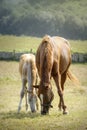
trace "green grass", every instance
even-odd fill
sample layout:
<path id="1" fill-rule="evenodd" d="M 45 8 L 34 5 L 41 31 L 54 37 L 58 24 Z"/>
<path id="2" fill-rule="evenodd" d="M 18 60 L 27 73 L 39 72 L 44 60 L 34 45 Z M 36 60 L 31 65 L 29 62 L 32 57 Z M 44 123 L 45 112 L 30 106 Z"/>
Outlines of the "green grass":
<path id="1" fill-rule="evenodd" d="M 0 51 L 12 52 L 14 50 L 17 52 L 24 52 L 22 51 L 28 52 L 32 49 L 33 52 L 35 52 L 37 47 L 38 47 L 39 43 L 40 45 L 41 39 L 39 38 L 34 37 L 22 36 L 19 37 L 15 36 L 11 36 L 5 35 L 7 36 L 0 36 Z"/>
<path id="2" fill-rule="evenodd" d="M 73 53 L 77 52 L 82 53 L 87 53 L 87 40 L 83 41 L 79 40 L 70 40 L 71 48 L 71 49 Z"/>
<path id="3" fill-rule="evenodd" d="M 71 81 L 67 80 L 65 87 L 64 96 L 65 102 L 68 108 L 69 114 L 67 115 L 63 115 L 62 112 L 58 111 L 58 109 L 57 107 L 59 98 L 57 94 L 56 88 L 54 83 L 52 80 L 54 95 L 55 95 L 54 99 L 52 103 L 53 104 L 53 108 L 50 111 L 49 115 L 43 116 L 41 116 L 40 111 L 40 107 L 38 112 L 33 114 L 30 112 L 30 108 L 27 113 L 25 110 L 25 101 L 23 98 L 23 104 L 21 112 L 18 115 L 17 113 L 17 109 L 19 101 L 19 96 L 21 87 L 21 83 L 20 76 L 18 72 L 18 62 L 14 62 L 0 61 L 0 130 L 86 130 L 87 128 L 87 77 L 87 64 L 73 64 L 70 69 L 71 69 L 73 73 L 77 76 L 81 83 L 81 86 L 77 86 L 73 85 Z"/>
<path id="4" fill-rule="evenodd" d="M 23 52 L 28 52 L 32 49 L 33 52 L 35 53 L 37 49 L 37 48 L 41 42 L 42 38 L 31 37 L 25 36 L 19 36 L 21 37 L 14 36 L 10 36 L 6 35 L 4 36 L 0 36 L 0 51 L 13 52 L 14 49 L 16 52 L 21 52 L 25 51 Z M 71 44 L 71 48 L 72 52 L 74 52 L 87 53 L 87 41 L 82 41 L 78 40 L 74 41 L 73 40 L 69 40 L 70 44 Z"/>

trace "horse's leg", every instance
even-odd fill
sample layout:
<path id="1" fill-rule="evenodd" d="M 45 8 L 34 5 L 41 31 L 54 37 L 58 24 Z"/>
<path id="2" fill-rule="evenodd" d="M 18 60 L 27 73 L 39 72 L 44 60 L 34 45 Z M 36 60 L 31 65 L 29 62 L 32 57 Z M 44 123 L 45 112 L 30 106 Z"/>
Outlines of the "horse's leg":
<path id="1" fill-rule="evenodd" d="M 38 111 L 39 107 L 38 102 L 38 98 L 36 96 L 36 108 Z"/>
<path id="2" fill-rule="evenodd" d="M 36 108 L 38 111 L 39 107 L 38 101 L 38 97 L 37 94 L 38 96 L 37 88 L 35 88 L 36 98 Z"/>
<path id="3" fill-rule="evenodd" d="M 38 101 L 38 97 L 37 94 L 38 96 L 38 91 L 36 87 L 35 89 L 36 99 L 36 108 L 38 111 L 39 107 Z M 36 71 L 36 76 L 35 81 L 36 79 L 35 84 L 36 86 L 38 82 L 38 75 Z"/>
<path id="4" fill-rule="evenodd" d="M 24 89 L 25 99 L 25 104 L 26 112 L 28 110 L 28 106 L 27 99 L 27 87 L 25 85 Z"/>
<path id="5" fill-rule="evenodd" d="M 24 94 L 25 82 L 26 81 L 22 80 L 22 88 L 20 94 L 20 99 L 18 109 L 18 114 L 20 112 L 22 103 L 22 100 L 24 96 Z"/>
<path id="6" fill-rule="evenodd" d="M 64 105 L 63 92 L 63 88 L 61 86 L 61 75 L 57 73 L 55 76 L 53 76 L 55 82 L 57 87 L 58 92 L 60 99 L 59 107 L 61 108 L 62 105 L 63 113 L 64 114 L 66 113 L 64 113 L 66 109 L 65 103 Z"/>
<path id="7" fill-rule="evenodd" d="M 61 76 L 61 83 L 62 93 L 64 90 L 64 84 L 66 80 L 67 75 L 65 71 Z M 63 114 L 67 114 L 68 113 L 66 105 L 65 108 L 63 110 Z M 63 104 L 61 103 L 60 103 L 61 105 Z M 60 100 L 60 102 L 61 102 L 61 101 Z"/>
<path id="8" fill-rule="evenodd" d="M 61 75 L 61 83 L 62 93 L 64 90 L 64 84 L 66 80 L 66 73 L 65 73 Z M 58 106 L 59 108 L 60 111 L 62 107 L 62 103 L 60 99 L 59 104 Z"/>

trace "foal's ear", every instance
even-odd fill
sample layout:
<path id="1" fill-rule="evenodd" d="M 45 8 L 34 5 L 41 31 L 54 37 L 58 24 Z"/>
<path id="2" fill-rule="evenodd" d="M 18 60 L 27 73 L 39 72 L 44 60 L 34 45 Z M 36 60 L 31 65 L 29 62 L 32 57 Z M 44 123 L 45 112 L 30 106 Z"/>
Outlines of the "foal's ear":
<path id="1" fill-rule="evenodd" d="M 33 85 L 34 88 L 39 88 L 39 85 Z"/>

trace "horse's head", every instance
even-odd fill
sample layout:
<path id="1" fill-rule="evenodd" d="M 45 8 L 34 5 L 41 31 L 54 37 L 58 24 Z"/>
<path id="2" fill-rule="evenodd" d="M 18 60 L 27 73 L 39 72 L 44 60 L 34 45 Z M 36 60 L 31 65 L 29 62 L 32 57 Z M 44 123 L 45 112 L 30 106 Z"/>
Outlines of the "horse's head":
<path id="1" fill-rule="evenodd" d="M 49 84 L 42 84 L 38 85 L 38 96 L 40 100 L 41 106 L 41 114 L 43 115 L 47 115 L 45 114 L 49 113 L 49 109 L 53 107 L 51 104 L 52 100 L 53 100 L 54 96 L 51 85 Z M 34 87 L 36 87 L 35 85 Z"/>

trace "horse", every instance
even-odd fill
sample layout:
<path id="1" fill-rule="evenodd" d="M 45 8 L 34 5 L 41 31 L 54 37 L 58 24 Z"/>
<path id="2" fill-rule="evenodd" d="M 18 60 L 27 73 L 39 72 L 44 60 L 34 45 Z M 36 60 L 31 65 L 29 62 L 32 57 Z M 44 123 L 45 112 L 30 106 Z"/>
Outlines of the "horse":
<path id="1" fill-rule="evenodd" d="M 33 87 L 38 88 L 38 96 L 40 100 L 41 108 L 41 114 L 44 115 L 45 115 L 50 112 L 49 111 L 50 107 L 54 107 L 51 105 L 52 99 L 53 101 L 54 96 L 51 83 L 51 78 L 53 78 L 56 85 L 58 94 L 60 98 L 58 107 L 59 107 L 60 110 L 63 110 L 63 114 L 68 114 L 67 107 L 65 104 L 63 94 L 64 88 L 64 84 L 66 80 L 67 76 L 72 80 L 72 81 L 77 82 L 78 80 L 75 75 L 73 75 L 69 69 L 71 62 L 71 51 L 69 41 L 63 38 L 58 36 L 54 36 L 52 37 L 48 35 L 47 35 L 43 37 L 42 41 L 37 50 L 36 55 L 36 64 L 38 72 L 40 79 L 40 84 L 38 85 L 33 86 Z"/>
<path id="2" fill-rule="evenodd" d="M 26 105 L 26 110 L 28 110 L 28 106 L 27 99 L 30 105 L 31 112 L 36 112 L 34 111 L 38 110 L 38 101 L 37 96 L 38 98 L 37 93 L 37 89 L 33 88 L 32 86 L 36 84 L 37 84 L 38 76 L 37 70 L 35 62 L 35 55 L 31 54 L 24 54 L 22 55 L 21 55 L 19 63 L 19 72 L 21 76 L 22 84 L 22 88 L 20 94 L 20 100 L 18 108 L 18 113 L 20 112 L 22 103 L 22 100 L 25 94 L 25 100 L 26 102 L 25 107 Z M 27 82 L 28 84 L 28 89 L 26 86 Z M 28 94 L 28 100 L 27 97 L 27 92 Z"/>

